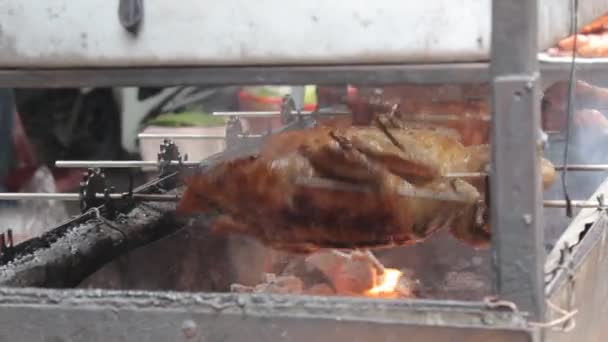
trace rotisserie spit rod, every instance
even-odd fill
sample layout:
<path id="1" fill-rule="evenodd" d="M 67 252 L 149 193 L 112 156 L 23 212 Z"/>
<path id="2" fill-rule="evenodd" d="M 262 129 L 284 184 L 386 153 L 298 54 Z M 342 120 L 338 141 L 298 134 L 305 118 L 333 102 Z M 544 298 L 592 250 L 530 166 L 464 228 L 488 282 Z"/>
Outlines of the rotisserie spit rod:
<path id="1" fill-rule="evenodd" d="M 59 168 L 128 168 L 151 167 L 158 167 L 160 162 L 152 160 L 146 161 L 130 160 L 132 161 L 56 161 L 55 166 Z M 568 171 L 584 171 L 597 172 L 608 171 L 608 164 L 570 164 L 566 166 L 562 165 L 555 165 L 554 168 L 557 171 L 563 171 L 567 168 Z M 447 178 L 479 178 L 487 176 L 488 174 L 484 172 L 456 172 L 447 174 Z M 172 161 L 170 165 L 196 166 L 201 163 L 197 161 Z"/>
<path id="2" fill-rule="evenodd" d="M 608 164 L 568 164 L 567 166 L 561 165 L 555 165 L 554 167 L 555 171 L 563 171 L 567 169 L 568 171 L 581 172 L 603 172 L 608 171 Z M 489 174 L 485 172 L 457 172 L 453 173 L 449 173 L 448 176 L 450 178 L 479 178 L 488 176 Z"/>
<path id="3" fill-rule="evenodd" d="M 561 165 L 555 165 L 554 167 L 555 171 L 563 171 L 567 169 L 569 171 L 594 172 L 601 172 L 608 171 L 608 164 L 568 164 L 567 166 Z M 478 178 L 488 176 L 488 173 L 482 172 L 462 172 L 458 173 L 450 173 L 448 177 L 455 178 Z"/>
<path id="4" fill-rule="evenodd" d="M 129 161 L 56 161 L 55 166 L 59 168 L 129 168 L 152 167 L 158 167 L 160 163 L 154 160 L 146 161 L 133 160 Z M 187 166 L 195 166 L 200 165 L 200 161 L 171 161 L 170 164 L 176 166 L 180 165 Z"/>
<path id="5" fill-rule="evenodd" d="M 72 201 L 80 201 L 83 197 L 78 193 L 0 193 L 0 200 L 49 200 Z M 160 194 L 141 194 L 137 193 L 133 194 L 125 193 L 112 193 L 107 195 L 99 192 L 95 197 L 102 199 L 109 197 L 109 199 L 116 200 L 131 198 L 139 201 L 158 202 L 177 202 L 181 199 L 178 195 Z"/>
<path id="6" fill-rule="evenodd" d="M 227 112 L 213 112 L 212 115 L 215 116 L 226 116 L 233 117 L 231 116 L 246 117 L 276 117 L 282 114 L 280 111 L 229 111 Z M 318 115 L 323 116 L 348 115 L 352 114 L 348 111 L 338 111 L 332 110 L 330 111 L 319 111 L 315 112 L 309 111 L 302 111 L 298 114 L 303 115 Z M 297 112 L 292 113 L 297 115 Z"/>
<path id="7" fill-rule="evenodd" d="M 81 196 L 77 193 L 0 193 L 0 200 L 16 201 L 19 200 L 49 200 L 72 201 L 81 201 Z M 140 202 L 179 202 L 181 198 L 179 195 L 159 194 L 139 194 L 117 193 L 108 194 L 110 199 L 115 200 L 126 199 L 131 198 Z M 330 184 L 334 181 L 323 181 L 311 183 L 307 182 L 307 186 L 331 188 L 337 190 L 362 192 L 371 191 L 366 188 L 355 186 L 357 185 L 335 184 Z M 588 208 L 607 209 L 608 206 L 601 206 L 598 201 L 586 200 L 571 200 L 571 206 L 575 208 Z M 408 191 L 404 190 L 399 192 L 402 196 L 409 197 L 428 198 L 434 196 L 422 190 L 414 191 Z M 565 208 L 567 205 L 565 200 L 543 200 L 543 206 L 549 208 Z M 99 193 L 96 197 L 101 199 L 106 198 L 105 194 Z M 449 198 L 441 198 L 441 200 L 449 200 Z"/>
<path id="8" fill-rule="evenodd" d="M 170 139 L 174 140 L 179 139 L 189 139 L 212 140 L 219 140 L 226 139 L 226 135 L 210 134 L 182 134 L 160 133 L 141 133 L 136 136 L 140 139 Z M 254 138 L 262 138 L 264 135 L 254 134 L 248 135 L 237 135 L 237 137 L 241 139 Z"/>

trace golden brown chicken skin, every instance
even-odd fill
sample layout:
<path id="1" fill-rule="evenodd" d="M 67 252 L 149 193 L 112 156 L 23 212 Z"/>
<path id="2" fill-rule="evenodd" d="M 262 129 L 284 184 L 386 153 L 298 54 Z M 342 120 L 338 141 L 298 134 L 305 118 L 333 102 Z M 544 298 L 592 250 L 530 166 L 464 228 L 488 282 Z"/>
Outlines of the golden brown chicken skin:
<path id="1" fill-rule="evenodd" d="M 471 214 L 479 198 L 477 190 L 467 183 L 457 179 L 431 183 L 423 188 L 416 188 L 401 178 L 389 173 L 375 178 L 373 182 L 355 184 L 369 186 L 366 191 L 318 188 L 308 184 L 304 185 L 298 184 L 298 180 L 314 177 L 318 175 L 306 157 L 296 153 L 274 160 L 258 157 L 235 160 L 215 167 L 203 175 L 192 178 L 178 208 L 179 213 L 205 212 L 214 209 L 221 209 L 222 216 L 213 227 L 215 231 L 246 234 L 255 237 L 270 247 L 295 252 L 311 252 L 320 248 L 376 248 L 400 245 L 420 241 L 435 231 L 449 226 L 463 215 Z M 403 191 L 423 191 L 428 198 L 402 196 Z"/>
<path id="2" fill-rule="evenodd" d="M 218 210 L 222 213 L 212 228 L 217 232 L 246 234 L 256 238 L 270 247 L 295 252 L 310 252 L 322 248 L 379 248 L 420 242 L 439 229 L 449 229 L 455 237 L 474 246 L 486 246 L 490 238 L 488 225 L 484 220 L 485 209 L 480 184 L 473 184 L 462 179 L 447 177 L 451 172 L 483 172 L 489 161 L 489 147 L 485 145 L 465 147 L 450 136 L 434 130 L 378 127 L 359 127 L 341 128 L 317 127 L 311 129 L 281 133 L 270 137 L 257 156 L 243 157 L 218 164 L 187 180 L 187 188 L 177 210 L 183 214 L 207 212 Z M 551 171 L 552 166 L 547 163 L 546 168 Z"/>

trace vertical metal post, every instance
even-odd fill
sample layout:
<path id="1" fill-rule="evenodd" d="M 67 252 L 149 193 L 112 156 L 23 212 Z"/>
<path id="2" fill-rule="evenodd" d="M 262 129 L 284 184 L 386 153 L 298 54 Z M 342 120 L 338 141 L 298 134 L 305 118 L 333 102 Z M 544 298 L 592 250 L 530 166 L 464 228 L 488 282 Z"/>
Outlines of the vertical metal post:
<path id="1" fill-rule="evenodd" d="M 529 312 L 533 319 L 540 319 L 544 313 L 544 287 L 542 274 L 545 255 L 543 244 L 542 205 L 539 158 L 540 105 L 538 51 L 538 0 L 493 0 L 492 5 L 492 91 L 493 101 L 492 137 L 491 216 L 495 283 L 495 289 L 501 299 L 513 301 L 523 311 Z"/>
<path id="2" fill-rule="evenodd" d="M 3 186 L 10 169 L 15 166 L 13 165 L 15 158 L 15 145 L 13 141 L 15 122 L 16 117 L 15 108 L 15 101 L 13 91 L 10 89 L 0 89 L 0 192 L 4 191 Z"/>

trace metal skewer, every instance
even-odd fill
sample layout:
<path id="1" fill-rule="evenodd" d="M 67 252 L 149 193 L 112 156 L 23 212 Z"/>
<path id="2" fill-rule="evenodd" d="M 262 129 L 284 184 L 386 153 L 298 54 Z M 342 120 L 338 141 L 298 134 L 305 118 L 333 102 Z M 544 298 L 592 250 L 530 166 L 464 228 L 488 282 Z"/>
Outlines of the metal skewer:
<path id="1" fill-rule="evenodd" d="M 269 117 L 275 117 L 281 115 L 281 111 L 235 111 L 231 112 L 213 112 L 212 115 L 215 116 L 229 116 L 250 117 L 258 117 L 262 118 Z M 303 111 L 299 113 L 302 115 L 310 115 L 314 112 L 308 111 Z"/>
<path id="2" fill-rule="evenodd" d="M 81 197 L 79 193 L 0 193 L 0 200 L 49 200 L 72 201 L 80 201 Z M 143 201 L 168 202 L 176 202 L 180 200 L 179 195 L 155 194 L 138 194 L 118 193 L 108 194 L 109 199 L 117 200 L 120 199 L 131 198 Z M 105 194 L 99 193 L 95 197 L 102 199 L 107 198 Z"/>
<path id="3" fill-rule="evenodd" d="M 402 113 L 399 118 L 400 120 L 409 121 L 416 120 L 423 121 L 476 121 L 489 122 L 491 121 L 491 117 L 487 115 L 475 115 L 467 114 L 463 115 L 447 114 L 432 114 L 416 113 L 418 114 L 410 113 Z"/>
<path id="4" fill-rule="evenodd" d="M 227 112 L 213 112 L 212 115 L 217 116 L 231 116 L 254 117 L 273 117 L 281 115 L 281 111 L 229 111 Z M 348 111 L 339 111 L 330 110 L 326 111 L 321 111 L 317 112 L 309 111 L 302 111 L 298 114 L 303 115 L 339 115 L 348 115 L 352 114 Z"/>
<path id="5" fill-rule="evenodd" d="M 0 200 L 49 200 L 72 201 L 81 201 L 81 196 L 77 193 L 0 193 Z M 141 201 L 162 202 L 177 202 L 182 198 L 178 195 L 171 194 L 140 194 L 115 193 L 108 194 L 109 198 L 115 200 L 131 198 Z M 313 182 L 300 182 L 299 185 L 305 185 L 318 188 L 330 188 L 334 190 L 365 192 L 372 191 L 368 188 L 355 185 L 348 185 L 334 184 L 334 181 L 329 180 L 325 181 L 314 180 Z M 399 194 L 405 196 L 410 197 L 456 201 L 460 200 L 455 196 L 439 196 L 432 193 L 419 190 L 400 190 Z M 586 200 L 574 200 L 570 202 L 573 208 L 608 209 L 607 207 L 601 206 L 598 201 Z M 566 208 L 566 200 L 544 200 L 543 205 L 547 208 Z M 96 197 L 101 199 L 107 198 L 105 194 L 97 193 Z"/>
<path id="6" fill-rule="evenodd" d="M 138 133 L 138 139 L 198 139 L 221 140 L 225 140 L 227 136 L 223 135 L 197 134 L 180 134 L 158 133 Z M 246 135 L 238 135 L 238 138 L 260 138 L 264 135 L 254 134 Z"/>
<path id="7" fill-rule="evenodd" d="M 482 178 L 488 176 L 488 173 L 484 172 L 454 172 L 446 174 L 446 178 Z"/>
<path id="8" fill-rule="evenodd" d="M 603 209 L 608 209 L 608 207 L 600 205 L 598 201 L 586 200 L 571 200 L 571 207 L 576 208 L 582 208 Z M 567 205 L 565 200 L 544 200 L 543 203 L 544 207 L 549 208 L 565 208 Z"/>
<path id="9" fill-rule="evenodd" d="M 0 193 L 0 200 L 9 200 L 13 201 L 22 200 L 49 200 L 72 201 L 80 201 L 81 197 L 78 193 Z M 140 201 L 161 202 L 178 202 L 182 198 L 178 195 L 156 194 L 132 194 L 132 198 Z M 608 209 L 599 205 L 598 201 L 584 200 L 574 200 L 570 202 L 573 208 Z M 455 197 L 445 197 L 445 198 L 419 191 L 411 192 L 400 192 L 401 195 L 412 197 L 445 200 L 459 200 Z M 544 200 L 543 205 L 547 208 L 566 208 L 566 201 L 562 200 Z M 124 199 L 130 196 L 126 193 L 117 193 L 115 194 L 109 194 L 109 198 L 115 200 Z M 96 197 L 101 199 L 106 198 L 104 194 L 97 194 Z M 340 189 L 347 191 L 351 191 L 354 189 Z M 320 183 L 317 187 L 323 187 Z"/>
<path id="10" fill-rule="evenodd" d="M 491 121 L 491 117 L 486 115 L 483 116 L 469 115 L 439 114 L 424 114 L 404 113 L 406 114 L 401 114 L 400 119 L 408 121 L 409 120 L 434 121 L 465 121 L 469 120 L 478 121 Z M 217 116 L 225 116 L 262 117 L 272 117 L 281 115 L 281 111 L 235 111 L 233 112 L 213 112 L 212 115 Z M 328 110 L 326 111 L 321 111 L 317 112 L 309 111 L 301 111 L 299 115 L 327 115 L 331 116 L 338 115 L 351 115 L 351 112 L 347 111 L 336 111 Z"/>
<path id="11" fill-rule="evenodd" d="M 608 164 L 570 164 L 566 166 L 560 165 L 553 166 L 556 171 L 563 171 L 567 169 L 569 171 L 594 172 L 608 171 Z M 446 174 L 446 178 L 479 178 L 488 176 L 488 173 L 484 172 L 455 172 Z"/>
<path id="12" fill-rule="evenodd" d="M 55 167 L 62 168 L 128 168 L 151 167 L 158 167 L 159 162 L 154 160 L 144 161 L 133 160 L 129 161 L 55 161 Z M 568 164 L 567 171 L 584 171 L 595 172 L 608 171 L 608 164 Z M 453 172 L 446 175 L 447 178 L 481 178 L 489 175 L 485 172 Z M 201 163 L 198 161 L 171 161 L 171 165 L 197 166 Z M 140 134 L 139 137 L 144 136 L 144 138 L 162 138 L 168 136 L 163 134 Z M 196 138 L 205 139 L 204 135 L 199 135 L 193 134 L 191 135 L 182 135 L 181 138 Z M 566 167 L 562 165 L 557 165 L 553 167 L 557 171 L 564 171 Z M 251 137 L 262 137 L 260 136 L 248 136 Z"/>
<path id="13" fill-rule="evenodd" d="M 130 161 L 55 161 L 55 167 L 62 168 L 128 168 L 151 167 L 158 167 L 160 162 L 152 160 L 150 161 L 144 161 L 132 160 Z M 201 163 L 198 161 L 171 161 L 169 165 L 174 165 L 195 166 Z"/>
<path id="14" fill-rule="evenodd" d="M 608 171 L 608 164 L 568 164 L 567 166 L 567 170 L 570 171 Z M 566 169 L 566 166 L 560 165 L 554 167 L 556 171 L 562 171 Z"/>

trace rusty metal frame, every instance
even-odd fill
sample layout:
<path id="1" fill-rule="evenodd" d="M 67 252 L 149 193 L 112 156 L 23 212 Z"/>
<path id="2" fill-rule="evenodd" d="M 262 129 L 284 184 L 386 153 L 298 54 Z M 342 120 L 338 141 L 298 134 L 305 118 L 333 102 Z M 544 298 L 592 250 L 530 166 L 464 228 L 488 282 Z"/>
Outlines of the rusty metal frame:
<path id="1" fill-rule="evenodd" d="M 490 82 L 492 78 L 489 62 L 472 63 L 412 64 L 357 65 L 343 66 L 271 66 L 223 67 L 125 68 L 112 68 L 94 69 L 90 68 L 68 69 L 0 69 L 0 87 L 29 88 L 97 87 L 162 86 L 192 86 L 211 85 L 216 86 L 281 84 L 294 85 L 316 84 L 321 85 L 350 84 L 365 86 L 397 85 L 405 83 L 430 84 L 455 83 L 481 83 Z M 568 76 L 568 66 L 563 63 L 541 63 L 543 81 L 551 81 L 562 80 Z M 576 67 L 579 76 L 596 74 L 605 68 L 605 64 L 584 64 Z"/>
<path id="2" fill-rule="evenodd" d="M 377 338 L 384 340 L 400 340 L 406 337 L 410 340 L 454 341 L 455 334 L 461 341 L 536 341 L 539 332 L 526 326 L 525 318 L 519 314 L 498 309 L 490 309 L 483 304 L 445 301 L 401 301 L 346 298 L 267 295 L 163 293 L 146 292 L 18 289 L 1 289 L 0 297 L 0 341 L 92 341 L 115 340 L 168 341 L 338 341 L 344 340 L 367 341 Z"/>
<path id="3" fill-rule="evenodd" d="M 159 85 L 191 84 L 330 84 L 345 83 L 378 85 L 405 82 L 431 83 L 492 81 L 494 98 L 492 185 L 494 191 L 491 199 L 496 288 L 500 297 L 514 302 L 521 311 L 514 312 L 480 303 L 414 300 L 400 301 L 346 298 L 290 297 L 268 295 L 163 293 L 93 290 L 0 289 L 0 340 L 64 341 L 89 340 L 145 340 L 154 341 L 179 340 L 196 341 L 283 340 L 287 341 L 340 340 L 400 339 L 406 337 L 416 340 L 453 341 L 455 336 L 467 341 L 539 341 L 540 329 L 529 327 L 527 320 L 544 318 L 544 285 L 542 280 L 544 259 L 537 143 L 539 120 L 538 10 L 538 0 L 494 0 L 493 5 L 493 29 L 491 70 L 486 63 L 419 65 L 398 65 L 282 67 L 124 69 L 102 70 L 89 69 L 59 70 L 0 70 L 0 86 L 22 87 L 43 85 L 54 87 L 76 86 Z"/>
<path id="4" fill-rule="evenodd" d="M 493 105 L 492 128 L 491 217 L 495 283 L 498 296 L 513 301 L 520 309 L 529 312 L 536 320 L 544 316 L 544 296 L 543 267 L 545 255 L 542 224 L 542 203 L 539 168 L 540 97 L 539 88 L 539 65 L 537 60 L 538 44 L 538 0 L 514 0 L 510 1 L 493 1 L 492 98 Z"/>
<path id="5" fill-rule="evenodd" d="M 256 66 L 234 67 L 181 67 L 135 68 L 112 68 L 94 69 L 90 68 L 68 69 L 0 69 L 0 86 L 7 87 L 28 88 L 49 87 L 53 88 L 70 87 L 160 86 L 208 85 L 221 86 L 241 84 L 248 85 L 285 84 L 289 85 L 308 84 L 331 85 L 339 84 L 382 85 L 401 84 L 407 82 L 423 84 L 485 82 L 489 80 L 488 63 L 446 63 L 444 64 L 394 64 L 338 66 L 334 65 L 314 66 Z"/>

